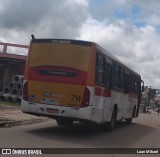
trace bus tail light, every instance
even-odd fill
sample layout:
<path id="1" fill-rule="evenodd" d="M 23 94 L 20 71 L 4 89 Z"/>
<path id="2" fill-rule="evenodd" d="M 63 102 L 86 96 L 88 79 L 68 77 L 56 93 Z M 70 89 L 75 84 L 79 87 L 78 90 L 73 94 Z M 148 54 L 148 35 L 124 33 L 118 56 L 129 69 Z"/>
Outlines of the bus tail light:
<path id="1" fill-rule="evenodd" d="M 23 99 L 26 101 L 28 101 L 28 81 L 24 83 L 23 88 Z"/>
<path id="2" fill-rule="evenodd" d="M 85 107 L 89 106 L 90 96 L 90 92 L 88 88 L 86 86 L 84 92 L 84 93 L 82 101 L 81 107 Z"/>

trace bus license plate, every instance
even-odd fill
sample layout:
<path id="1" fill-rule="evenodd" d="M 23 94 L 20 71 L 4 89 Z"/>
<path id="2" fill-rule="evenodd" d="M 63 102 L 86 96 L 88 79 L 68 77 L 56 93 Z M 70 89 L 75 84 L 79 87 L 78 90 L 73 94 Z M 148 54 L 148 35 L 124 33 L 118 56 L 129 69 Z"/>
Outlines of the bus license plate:
<path id="1" fill-rule="evenodd" d="M 43 98 L 41 101 L 42 104 L 55 105 L 59 105 L 59 101 L 55 99 L 49 99 Z"/>
<path id="2" fill-rule="evenodd" d="M 59 113 L 59 109 L 50 108 L 46 108 L 46 112 L 50 113 L 54 113 L 58 114 Z"/>

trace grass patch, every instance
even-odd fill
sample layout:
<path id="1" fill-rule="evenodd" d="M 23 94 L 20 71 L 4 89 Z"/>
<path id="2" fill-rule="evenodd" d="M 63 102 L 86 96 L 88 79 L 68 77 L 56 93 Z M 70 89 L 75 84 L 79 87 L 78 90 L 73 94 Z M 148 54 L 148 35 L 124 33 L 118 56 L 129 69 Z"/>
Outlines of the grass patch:
<path id="1" fill-rule="evenodd" d="M 10 102 L 4 101 L 0 101 L 0 106 L 11 106 L 20 107 L 20 103 Z"/>

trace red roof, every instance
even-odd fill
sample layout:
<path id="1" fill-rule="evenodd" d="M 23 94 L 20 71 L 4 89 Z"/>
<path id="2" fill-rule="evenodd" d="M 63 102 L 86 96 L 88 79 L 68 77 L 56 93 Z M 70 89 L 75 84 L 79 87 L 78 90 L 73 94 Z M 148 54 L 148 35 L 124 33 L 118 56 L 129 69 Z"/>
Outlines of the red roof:
<path id="1" fill-rule="evenodd" d="M 30 47 L 26 45 L 14 44 L 8 43 L 4 43 L 0 42 L 0 45 L 4 46 L 3 47 L 3 52 L 0 52 L 0 58 L 12 59 L 19 60 L 24 60 L 24 62 L 27 58 L 27 56 L 26 55 L 22 55 L 14 54 L 7 53 L 7 47 L 13 47 L 24 48 L 28 49 Z"/>
<path id="2" fill-rule="evenodd" d="M 14 54 L 0 53 L 0 58 L 14 59 L 19 60 L 24 60 L 24 62 L 27 58 L 27 56 Z"/>

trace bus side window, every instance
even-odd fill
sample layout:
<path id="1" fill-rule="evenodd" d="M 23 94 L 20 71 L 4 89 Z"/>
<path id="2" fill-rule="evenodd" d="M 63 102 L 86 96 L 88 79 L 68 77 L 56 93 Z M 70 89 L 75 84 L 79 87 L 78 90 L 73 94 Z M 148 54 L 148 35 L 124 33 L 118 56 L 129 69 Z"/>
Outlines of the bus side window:
<path id="1" fill-rule="evenodd" d="M 116 87 L 116 76 L 117 78 L 116 73 L 116 65 L 114 63 L 113 68 L 112 78 L 113 78 L 112 84 L 113 88 Z"/>
<path id="2" fill-rule="evenodd" d="M 104 85 L 104 55 L 102 53 L 98 52 L 97 51 L 96 58 L 96 83 L 103 85 Z"/>
<path id="3" fill-rule="evenodd" d="M 138 92 L 138 80 L 136 76 L 134 79 L 134 90 L 137 95 Z"/>
<path id="4" fill-rule="evenodd" d="M 138 78 L 138 91 L 137 89 L 138 94 L 141 94 L 141 78 Z"/>
<path id="5" fill-rule="evenodd" d="M 121 66 L 120 77 L 120 89 L 124 91 L 124 70 Z"/>
<path id="6" fill-rule="evenodd" d="M 137 86 L 138 88 L 138 82 L 136 77 L 132 74 L 130 74 L 130 92 L 135 93 L 133 94 L 137 94 L 138 93 L 137 88 L 138 90 Z"/>
<path id="7" fill-rule="evenodd" d="M 135 84 L 135 93 L 137 94 L 141 93 L 141 79 L 139 77 L 135 77 L 135 82 L 134 80 Z"/>
<path id="8" fill-rule="evenodd" d="M 115 64 L 113 66 L 113 77 L 112 75 L 113 79 L 113 87 L 115 88 L 119 88 L 120 90 L 120 76 L 121 70 L 119 65 Z"/>
<path id="9" fill-rule="evenodd" d="M 104 78 L 105 82 L 105 86 L 107 89 L 112 88 L 112 65 L 110 65 L 110 64 L 106 62 L 105 65 L 105 73 Z"/>
<path id="10" fill-rule="evenodd" d="M 124 83 L 124 89 L 125 93 L 129 93 L 129 88 L 130 84 L 129 77 L 129 73 L 125 71 L 124 74 L 124 80 L 123 78 L 124 82 L 123 85 Z"/>
<path id="11" fill-rule="evenodd" d="M 129 77 L 129 92 L 132 92 L 133 91 L 133 87 L 132 74 L 130 74 Z"/>

